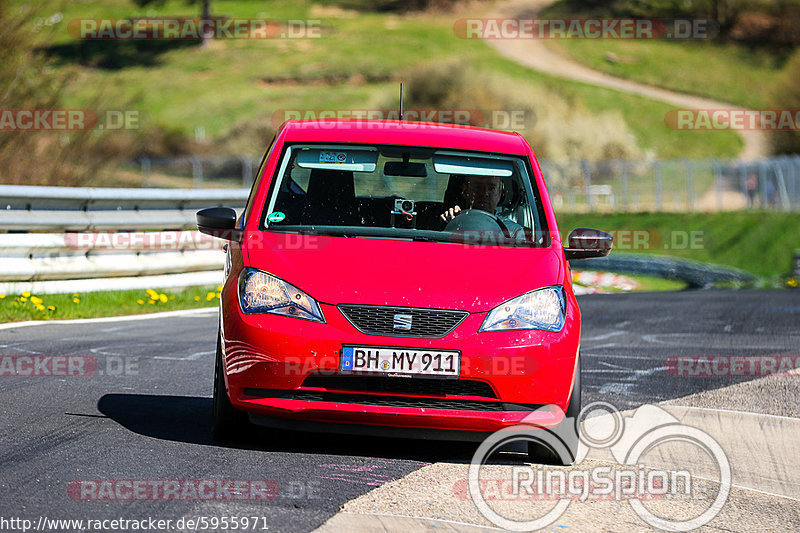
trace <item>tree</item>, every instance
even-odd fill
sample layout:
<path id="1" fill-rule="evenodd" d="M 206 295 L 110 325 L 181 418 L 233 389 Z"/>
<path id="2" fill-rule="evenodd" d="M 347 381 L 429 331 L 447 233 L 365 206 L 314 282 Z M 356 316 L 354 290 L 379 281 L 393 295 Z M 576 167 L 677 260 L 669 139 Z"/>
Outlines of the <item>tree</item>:
<path id="1" fill-rule="evenodd" d="M 790 58 L 784 68 L 780 80 L 774 89 L 772 103 L 776 109 L 789 110 L 800 110 L 800 48 Z M 774 153 L 800 154 L 800 131 L 777 131 L 772 134 L 772 145 Z"/>

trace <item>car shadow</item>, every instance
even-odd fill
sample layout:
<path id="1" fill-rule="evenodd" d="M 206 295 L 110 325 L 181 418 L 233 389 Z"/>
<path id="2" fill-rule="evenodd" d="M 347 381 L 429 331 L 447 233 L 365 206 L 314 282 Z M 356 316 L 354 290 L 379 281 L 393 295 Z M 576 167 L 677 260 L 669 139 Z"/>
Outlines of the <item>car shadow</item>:
<path id="1" fill-rule="evenodd" d="M 221 443 L 211 439 L 212 398 L 203 397 L 147 395 L 143 394 L 106 394 L 98 401 L 98 411 L 134 433 L 158 439 L 227 448 L 289 453 L 359 456 L 375 458 L 468 464 L 477 448 L 478 443 L 394 438 L 278 430 L 252 425 L 248 434 L 235 442 Z M 516 464 L 527 455 L 511 451 L 503 452 L 492 460 L 497 464 L 508 462 Z"/>

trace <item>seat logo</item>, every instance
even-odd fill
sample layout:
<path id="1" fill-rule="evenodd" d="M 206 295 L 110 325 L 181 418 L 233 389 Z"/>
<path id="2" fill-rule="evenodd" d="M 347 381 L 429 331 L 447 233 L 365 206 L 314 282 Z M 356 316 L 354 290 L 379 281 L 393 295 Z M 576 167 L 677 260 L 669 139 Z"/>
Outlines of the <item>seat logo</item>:
<path id="1" fill-rule="evenodd" d="M 404 330 L 411 330 L 412 326 L 412 315 L 406 314 L 395 314 L 393 317 L 393 329 Z"/>

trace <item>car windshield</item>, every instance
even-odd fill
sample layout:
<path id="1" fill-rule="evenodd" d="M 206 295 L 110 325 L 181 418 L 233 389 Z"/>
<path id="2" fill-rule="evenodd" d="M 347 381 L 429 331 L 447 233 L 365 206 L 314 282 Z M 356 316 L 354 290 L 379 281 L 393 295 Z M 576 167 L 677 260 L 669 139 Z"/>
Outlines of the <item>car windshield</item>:
<path id="1" fill-rule="evenodd" d="M 548 245 L 541 206 L 524 158 L 499 154 L 401 146 L 335 145 L 290 145 L 278 169 L 277 182 L 263 215 L 262 228 L 275 231 L 323 234 L 353 237 L 390 238 L 444 242 L 461 242 L 507 246 L 537 246 Z"/>

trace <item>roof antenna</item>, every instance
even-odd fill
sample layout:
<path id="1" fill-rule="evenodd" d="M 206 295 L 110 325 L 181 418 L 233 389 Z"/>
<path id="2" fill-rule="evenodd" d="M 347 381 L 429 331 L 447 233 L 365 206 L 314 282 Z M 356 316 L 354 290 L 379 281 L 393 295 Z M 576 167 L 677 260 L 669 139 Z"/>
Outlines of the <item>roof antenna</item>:
<path id="1" fill-rule="evenodd" d="M 400 107 L 399 120 L 402 121 L 404 120 L 404 106 L 403 97 L 404 99 L 403 92 L 403 84 L 401 81 L 400 86 Z"/>

